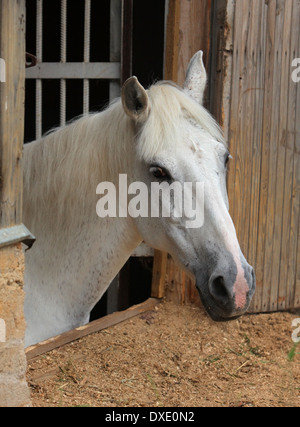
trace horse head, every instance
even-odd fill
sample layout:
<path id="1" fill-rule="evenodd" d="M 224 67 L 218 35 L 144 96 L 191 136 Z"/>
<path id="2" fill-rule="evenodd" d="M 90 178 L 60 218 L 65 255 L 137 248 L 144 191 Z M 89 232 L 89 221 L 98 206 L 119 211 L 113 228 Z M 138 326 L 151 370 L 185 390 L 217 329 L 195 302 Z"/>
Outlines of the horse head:
<path id="1" fill-rule="evenodd" d="M 189 65 L 183 89 L 170 82 L 160 82 L 145 90 L 135 77 L 128 79 L 122 88 L 122 102 L 124 110 L 134 126 L 135 139 L 133 145 L 135 160 L 130 172 L 130 180 L 145 183 L 148 189 L 148 205 L 155 203 L 153 195 L 154 189 L 160 188 L 158 195 L 160 206 L 169 205 L 169 215 L 158 214 L 152 205 L 148 215 L 137 215 L 134 219 L 135 225 L 143 240 L 149 245 L 157 249 L 168 252 L 196 277 L 196 284 L 204 306 L 211 317 L 217 322 L 232 319 L 242 314 L 247 310 L 255 290 L 255 277 L 253 269 L 247 262 L 241 251 L 233 222 L 229 214 L 226 180 L 227 164 L 231 157 L 219 127 L 202 105 L 203 94 L 206 86 L 206 74 L 202 59 L 202 51 L 194 55 Z M 190 211 L 195 215 L 194 223 L 191 219 Z M 168 196 L 162 191 L 170 189 Z"/>

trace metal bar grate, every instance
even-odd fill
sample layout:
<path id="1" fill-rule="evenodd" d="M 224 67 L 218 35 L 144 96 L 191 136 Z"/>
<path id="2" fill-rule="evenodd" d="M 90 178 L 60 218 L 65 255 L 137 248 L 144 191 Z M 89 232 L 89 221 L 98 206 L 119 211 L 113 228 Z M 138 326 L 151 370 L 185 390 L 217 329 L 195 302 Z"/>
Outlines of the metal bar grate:
<path id="1" fill-rule="evenodd" d="M 109 99 L 112 100 L 120 95 L 121 65 L 121 58 L 122 6 L 125 0 L 110 0 L 110 31 L 109 62 L 90 62 L 91 45 L 91 17 L 93 0 L 81 0 L 84 4 L 84 12 L 83 55 L 82 62 L 68 62 L 67 54 L 68 14 L 68 9 L 73 5 L 67 0 L 61 0 L 60 9 L 60 23 L 61 27 L 60 50 L 60 62 L 43 62 L 43 0 L 36 0 L 36 46 L 37 66 L 26 69 L 26 79 L 35 79 L 36 93 L 35 124 L 35 135 L 36 139 L 41 139 L 43 132 L 43 116 L 42 112 L 43 102 L 43 79 L 56 79 L 60 81 L 60 94 L 59 121 L 61 126 L 65 125 L 67 117 L 67 102 L 68 98 L 67 87 L 67 80 L 72 79 L 82 80 L 83 84 L 83 101 L 82 110 L 83 114 L 89 114 L 90 94 L 90 79 L 110 80 L 109 91 Z"/>
<path id="2" fill-rule="evenodd" d="M 88 63 L 86 64 L 82 62 L 78 63 L 73 62 L 67 63 L 45 63 L 47 62 L 36 65 L 36 67 L 28 68 L 26 71 L 26 79 L 85 79 L 83 78 L 91 79 L 120 79 L 120 64 L 114 62 Z"/>
<path id="3" fill-rule="evenodd" d="M 61 3 L 61 64 L 65 64 L 67 60 L 67 0 L 62 0 Z M 66 122 L 66 80 L 61 78 L 60 83 L 60 126 L 64 126 Z"/>
<path id="4" fill-rule="evenodd" d="M 110 5 L 110 61 L 113 63 L 121 63 L 121 27 L 122 5 L 120 0 L 111 0 Z M 111 101 L 116 98 L 120 96 L 120 76 L 116 79 L 110 81 L 109 96 Z"/>
<path id="5" fill-rule="evenodd" d="M 84 34 L 84 63 L 86 64 L 90 62 L 90 37 L 91 15 L 91 0 L 85 0 L 85 11 Z M 83 114 L 88 114 L 89 110 L 89 81 L 86 77 L 83 82 Z"/>

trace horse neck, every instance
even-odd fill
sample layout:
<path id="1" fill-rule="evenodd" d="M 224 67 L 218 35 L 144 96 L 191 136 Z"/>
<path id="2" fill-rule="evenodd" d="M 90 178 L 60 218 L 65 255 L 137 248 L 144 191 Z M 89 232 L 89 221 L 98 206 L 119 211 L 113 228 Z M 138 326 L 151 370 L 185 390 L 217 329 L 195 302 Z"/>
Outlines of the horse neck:
<path id="1" fill-rule="evenodd" d="M 131 221 L 126 218 L 108 218 L 102 219 L 98 218 L 94 223 L 82 228 L 75 238 L 74 242 L 73 251 L 67 263 L 71 263 L 76 270 L 77 264 L 76 259 L 80 259 L 80 265 L 75 277 L 78 285 L 74 285 L 78 294 L 78 301 L 85 305 L 87 312 L 93 307 L 96 301 L 100 299 L 108 287 L 130 256 L 133 251 L 140 243 L 141 239 Z M 86 284 L 82 288 L 82 283 Z"/>

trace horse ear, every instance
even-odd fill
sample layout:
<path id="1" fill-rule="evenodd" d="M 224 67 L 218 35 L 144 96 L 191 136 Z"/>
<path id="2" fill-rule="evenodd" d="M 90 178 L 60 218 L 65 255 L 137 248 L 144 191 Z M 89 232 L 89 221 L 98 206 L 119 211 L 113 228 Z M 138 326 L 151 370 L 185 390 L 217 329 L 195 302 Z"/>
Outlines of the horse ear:
<path id="1" fill-rule="evenodd" d="M 134 76 L 125 81 L 122 90 L 122 102 L 125 113 L 130 117 L 136 120 L 148 110 L 149 104 L 148 96 L 145 89 L 139 82 L 137 78 Z"/>
<path id="2" fill-rule="evenodd" d="M 203 97 L 207 81 L 207 76 L 205 68 L 203 62 L 203 51 L 198 51 L 192 58 L 189 64 L 186 75 L 186 79 L 184 85 L 184 91 L 196 101 L 202 105 Z"/>

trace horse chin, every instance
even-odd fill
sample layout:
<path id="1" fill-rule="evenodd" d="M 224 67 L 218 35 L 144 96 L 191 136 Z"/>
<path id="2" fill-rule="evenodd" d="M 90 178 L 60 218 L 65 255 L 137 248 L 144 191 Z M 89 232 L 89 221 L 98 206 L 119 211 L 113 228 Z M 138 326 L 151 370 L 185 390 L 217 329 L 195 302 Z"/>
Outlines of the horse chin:
<path id="1" fill-rule="evenodd" d="M 232 313 L 231 309 L 230 311 L 223 310 L 214 303 L 208 294 L 204 291 L 203 290 L 203 283 L 199 284 L 198 280 L 197 279 L 196 285 L 202 304 L 205 309 L 205 310 L 211 319 L 216 322 L 228 322 L 236 319 L 240 317 L 244 314 L 244 310 L 239 313 Z"/>
<path id="2" fill-rule="evenodd" d="M 205 309 L 207 313 L 208 313 L 210 317 L 213 321 L 221 323 L 222 322 L 227 322 L 235 320 L 241 317 L 242 313 L 238 315 L 235 315 L 231 317 L 223 317 L 218 314 L 214 313 L 210 311 L 206 308 Z"/>

